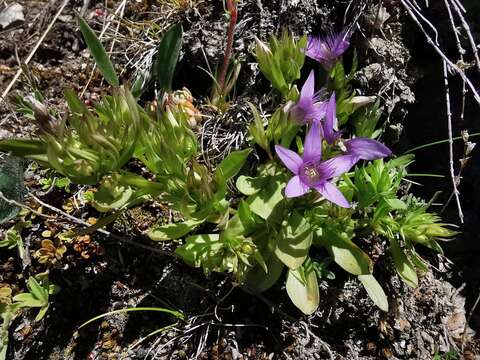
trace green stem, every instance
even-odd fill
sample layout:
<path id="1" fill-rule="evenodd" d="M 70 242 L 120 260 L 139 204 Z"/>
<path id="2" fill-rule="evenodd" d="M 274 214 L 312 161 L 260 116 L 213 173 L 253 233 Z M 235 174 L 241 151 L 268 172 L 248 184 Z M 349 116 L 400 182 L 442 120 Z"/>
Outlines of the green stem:
<path id="1" fill-rule="evenodd" d="M 422 149 L 441 144 L 450 142 L 449 141 L 449 139 L 443 139 L 445 140 L 440 140 L 435 142 L 429 143 L 415 147 L 404 152 L 406 154 Z M 469 138 L 480 136 L 480 133 L 475 133 L 470 135 L 469 134 Z M 459 140 L 464 138 L 461 136 L 457 136 L 459 137 L 454 137 L 452 140 L 454 141 Z"/>

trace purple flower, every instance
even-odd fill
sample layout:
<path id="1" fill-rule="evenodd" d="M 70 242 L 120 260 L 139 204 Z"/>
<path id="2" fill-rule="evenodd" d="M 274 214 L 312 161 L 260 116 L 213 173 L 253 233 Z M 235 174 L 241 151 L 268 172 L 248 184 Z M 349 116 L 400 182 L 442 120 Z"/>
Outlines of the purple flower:
<path id="1" fill-rule="evenodd" d="M 346 51 L 350 44 L 349 39 L 345 31 L 343 31 L 337 34 L 333 32 L 322 38 L 309 37 L 307 47 L 305 54 L 309 57 L 319 62 L 329 71 L 338 58 Z"/>
<path id="2" fill-rule="evenodd" d="M 355 156 L 359 159 L 368 160 L 373 160 L 382 158 L 390 156 L 392 153 L 390 149 L 381 143 L 375 140 L 367 138 L 355 138 L 345 142 L 346 152 L 347 154 Z"/>
<path id="3" fill-rule="evenodd" d="M 373 160 L 386 157 L 392 154 L 391 150 L 386 146 L 375 140 L 367 138 L 356 138 L 347 141 L 344 143 L 346 150 L 346 154 L 354 156 L 359 160 L 361 159 L 366 160 Z M 336 141 L 340 134 L 340 133 L 334 130 L 338 130 L 338 123 L 336 115 L 336 108 L 335 93 L 333 93 L 326 106 L 326 114 L 325 119 L 322 123 L 323 136 L 331 146 Z"/>
<path id="4" fill-rule="evenodd" d="M 332 145 L 336 140 L 339 137 L 340 133 L 336 131 L 338 128 L 338 123 L 336 115 L 336 102 L 335 93 L 333 93 L 330 98 L 326 106 L 326 114 L 325 119 L 322 124 L 323 137 L 324 137 L 328 144 Z"/>
<path id="5" fill-rule="evenodd" d="M 301 157 L 296 153 L 279 145 L 275 146 L 276 152 L 280 159 L 289 170 L 293 172 L 295 176 L 291 178 L 286 187 L 285 192 L 286 197 L 292 198 L 304 195 L 311 188 L 315 189 L 326 199 L 342 207 L 349 208 L 350 204 L 340 191 L 329 180 L 340 175 L 348 171 L 358 160 L 357 156 L 347 155 L 338 156 L 321 162 L 322 148 L 321 131 L 320 126 L 317 122 L 313 122 L 309 131 L 305 139 L 303 156 Z"/>
<path id="6" fill-rule="evenodd" d="M 290 108 L 290 112 L 292 116 L 295 121 L 303 123 L 307 123 L 313 121 L 317 121 L 321 119 L 325 114 L 325 112 L 323 104 L 320 100 L 320 94 L 315 92 L 315 82 L 314 71 L 312 70 L 309 75 L 309 76 L 302 87 L 300 94 L 300 97 L 297 103 Z"/>

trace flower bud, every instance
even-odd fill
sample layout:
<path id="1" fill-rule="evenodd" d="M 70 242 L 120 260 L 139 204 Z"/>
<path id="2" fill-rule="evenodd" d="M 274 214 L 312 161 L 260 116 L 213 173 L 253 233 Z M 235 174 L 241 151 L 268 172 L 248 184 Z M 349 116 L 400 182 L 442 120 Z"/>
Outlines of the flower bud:
<path id="1" fill-rule="evenodd" d="M 375 101 L 377 97 L 375 96 L 355 96 L 350 99 L 349 103 L 354 106 L 355 110 L 356 109 L 369 104 Z"/>

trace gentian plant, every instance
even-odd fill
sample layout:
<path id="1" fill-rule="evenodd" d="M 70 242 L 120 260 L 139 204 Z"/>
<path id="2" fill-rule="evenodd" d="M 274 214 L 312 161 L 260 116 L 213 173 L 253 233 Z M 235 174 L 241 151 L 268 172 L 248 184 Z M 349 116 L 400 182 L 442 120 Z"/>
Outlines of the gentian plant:
<path id="1" fill-rule="evenodd" d="M 157 241 L 183 239 L 176 251 L 186 263 L 204 270 L 229 273 L 248 291 L 258 293 L 283 283 L 293 303 L 306 314 L 314 313 L 320 303 L 318 282 L 327 271 L 325 265 L 330 261 L 359 279 L 376 305 L 384 311 L 388 311 L 388 298 L 373 275 L 375 263 L 362 248 L 366 238 L 387 239 L 395 268 L 407 285 L 417 286 L 418 275 L 428 266 L 415 249 L 416 244 L 441 252 L 438 241 L 456 235 L 436 215 L 429 213 L 427 204 L 406 194 L 400 189 L 412 157 L 406 156 L 394 157 L 390 149 L 376 139 L 382 133 L 375 128 L 380 118 L 379 103 L 369 98 L 356 96 L 350 85 L 356 66 L 356 60 L 347 76 L 340 57 L 350 45 L 346 31 L 323 39 L 304 36 L 298 39 L 286 31 L 280 38 L 272 37 L 268 44 L 257 39 L 255 53 L 260 70 L 271 84 L 271 114 L 262 118 L 255 104 L 250 104 L 253 120 L 250 129 L 250 142 L 244 149 L 232 152 L 218 164 L 203 163 L 197 140 L 189 125 L 193 104 L 186 108 L 169 104 L 173 91 L 162 81 L 157 81 L 163 95 L 143 108 L 127 88 L 119 86 L 117 77 L 100 43 L 80 19 L 82 31 L 102 72 L 113 88 L 113 96 L 106 96 L 93 113 L 71 92 L 66 93 L 70 111 L 66 121 L 52 123 L 57 135 L 50 130 L 42 131 L 35 140 L 0 140 L 0 149 L 39 161 L 43 165 L 54 169 L 73 182 L 97 185 L 93 203 L 99 211 L 115 213 L 149 199 L 163 202 L 182 215 L 182 221 L 154 226 L 149 232 L 150 239 Z M 315 90 L 315 73 L 313 69 L 298 91 L 305 55 L 319 61 L 328 73 L 321 89 Z M 131 158 L 142 162 L 153 176 L 147 178 L 131 172 L 124 166 Z M 157 56 L 169 65 L 167 73 L 162 75 L 162 67 L 154 72 L 171 85 L 174 63 L 165 51 Z M 181 44 L 181 30 L 178 26 L 164 36 L 170 44 Z M 245 166 L 253 152 L 257 154 L 254 168 Z M 30 112 L 38 119 L 41 114 L 30 105 Z M 178 58 L 177 47 L 173 57 Z"/>

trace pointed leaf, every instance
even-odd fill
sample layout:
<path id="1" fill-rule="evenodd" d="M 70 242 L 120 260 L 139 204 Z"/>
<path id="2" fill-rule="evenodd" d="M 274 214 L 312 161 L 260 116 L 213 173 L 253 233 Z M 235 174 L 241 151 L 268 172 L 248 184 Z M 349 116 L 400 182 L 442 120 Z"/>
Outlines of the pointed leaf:
<path id="1" fill-rule="evenodd" d="M 252 112 L 254 120 L 252 124 L 250 125 L 249 130 L 250 133 L 256 143 L 270 155 L 271 155 L 270 149 L 269 147 L 269 143 L 264 126 L 259 113 L 256 107 L 252 103 L 248 102 L 248 104 Z"/>
<path id="2" fill-rule="evenodd" d="M 41 307 L 45 304 L 42 301 L 34 297 L 32 294 L 28 293 L 22 293 L 15 296 L 14 295 L 13 301 L 19 303 L 21 307 Z"/>
<path id="3" fill-rule="evenodd" d="M 303 216 L 296 212 L 287 219 L 287 224 L 283 227 L 284 231 L 278 235 L 281 237 L 278 239 L 277 246 L 275 250 L 275 254 L 285 265 L 291 269 L 296 269 L 302 265 L 307 257 L 312 242 L 313 236 L 310 226 Z"/>
<path id="4" fill-rule="evenodd" d="M 392 254 L 397 272 L 401 277 L 406 284 L 414 288 L 418 286 L 418 277 L 415 270 L 414 266 L 400 247 L 396 239 L 392 238 L 390 240 L 390 250 Z"/>
<path id="5" fill-rule="evenodd" d="M 246 150 L 235 151 L 231 153 L 221 162 L 216 171 L 220 173 L 225 180 L 228 180 L 237 175 L 243 166 L 247 158 L 251 151 L 251 149 L 244 149 Z"/>
<path id="6" fill-rule="evenodd" d="M 182 43 L 182 35 L 183 31 L 181 25 L 179 24 L 173 26 L 166 32 L 159 45 L 153 68 L 153 76 L 158 88 L 164 91 L 172 91 L 172 81 L 175 69 L 179 56 Z"/>
<path id="7" fill-rule="evenodd" d="M 299 270 L 289 270 L 286 282 L 286 290 L 291 300 L 297 308 L 299 308 L 304 314 L 309 315 L 315 312 L 319 304 L 319 291 L 316 273 L 313 268 L 305 273 L 305 284 L 300 281 L 302 275 Z"/>
<path id="8" fill-rule="evenodd" d="M 152 227 L 148 233 L 148 235 L 152 240 L 157 241 L 171 240 L 180 238 L 192 231 L 195 227 L 201 223 L 201 221 L 191 220 L 187 220 L 187 221 L 160 226 L 156 226 Z"/>
<path id="9" fill-rule="evenodd" d="M 37 314 L 35 318 L 35 321 L 39 321 L 42 320 L 48 310 L 49 306 L 49 304 L 45 305 L 47 306 L 42 306 Z"/>
<path id="10" fill-rule="evenodd" d="M 359 275 L 358 277 L 360 281 L 361 281 L 369 296 L 375 304 L 383 311 L 388 312 L 389 305 L 387 297 L 383 289 L 373 275 L 369 274 L 370 275 Z"/>
<path id="11" fill-rule="evenodd" d="M 27 287 L 30 292 L 34 297 L 42 302 L 42 305 L 48 304 L 48 291 L 41 286 L 39 282 L 35 279 L 36 278 L 32 276 L 28 279 L 27 286 Z"/>
<path id="12" fill-rule="evenodd" d="M 0 142 L 0 151 L 6 152 L 10 152 L 18 156 L 25 157 L 31 155 L 40 155 L 46 153 L 46 147 L 45 143 L 39 140 L 31 139 L 2 139 Z"/>
<path id="13" fill-rule="evenodd" d="M 266 262 L 267 273 L 261 266 L 257 266 L 247 273 L 246 282 L 249 287 L 250 288 L 260 293 L 265 291 L 271 287 L 277 282 L 281 275 L 284 267 L 283 263 L 272 253 L 270 257 Z"/>
<path id="14" fill-rule="evenodd" d="M 77 20 L 84 39 L 94 59 L 97 66 L 107 82 L 113 86 L 119 86 L 119 81 L 117 75 L 111 62 L 103 46 L 93 30 L 89 26 L 84 19 L 77 15 Z"/>
<path id="15" fill-rule="evenodd" d="M 323 245 L 331 255 L 335 262 L 346 271 L 354 275 L 366 275 L 371 273 L 372 265 L 373 267 L 372 261 L 366 253 L 349 239 L 346 239 L 339 235 L 325 228 L 320 240 L 322 246 Z"/>

